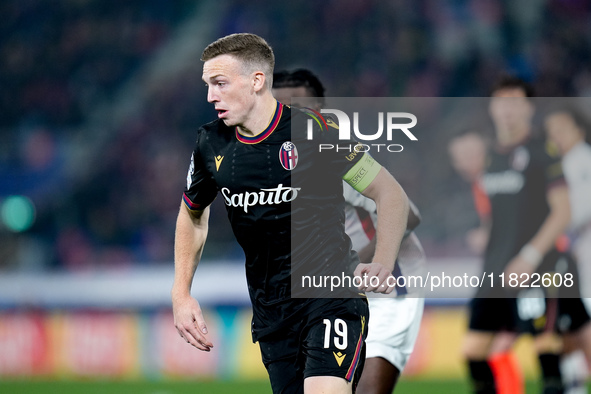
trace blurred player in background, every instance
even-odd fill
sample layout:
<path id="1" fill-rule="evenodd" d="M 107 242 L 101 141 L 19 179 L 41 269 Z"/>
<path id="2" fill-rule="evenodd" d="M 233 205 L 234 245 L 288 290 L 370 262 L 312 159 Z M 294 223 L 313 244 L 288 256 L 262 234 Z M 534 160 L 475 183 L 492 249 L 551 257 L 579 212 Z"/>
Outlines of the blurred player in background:
<path id="1" fill-rule="evenodd" d="M 490 201 L 483 187 L 482 178 L 486 168 L 490 142 L 479 132 L 472 130 L 465 130 L 453 137 L 448 144 L 448 151 L 453 169 L 470 185 L 475 209 L 478 214 L 480 222 L 479 227 L 468 231 L 466 238 L 467 245 L 475 253 L 480 255 L 484 253 L 489 238 L 491 223 L 491 208 Z M 521 368 L 515 356 L 509 349 L 515 338 L 514 333 L 501 332 L 496 335 L 495 342 L 491 347 L 490 354 L 487 360 L 493 373 L 497 392 L 504 394 L 516 394 L 524 392 L 524 382 Z"/>
<path id="2" fill-rule="evenodd" d="M 471 250 L 477 253 L 483 253 L 490 229 L 490 202 L 482 187 L 482 177 L 485 168 L 488 142 L 485 137 L 476 131 L 466 130 L 453 137 L 449 143 L 448 149 L 453 167 L 459 175 L 471 185 L 475 208 L 480 218 L 480 226 L 468 232 L 466 241 Z M 587 364 L 583 352 L 577 350 L 581 347 L 588 347 L 587 332 L 587 324 L 572 336 L 567 333 L 564 337 L 564 347 L 560 361 L 560 367 L 565 389 L 565 393 L 574 394 L 586 393 Z M 519 364 L 513 354 L 503 351 L 505 343 L 512 343 L 512 334 L 502 333 L 497 335 L 488 360 L 494 375 L 497 391 L 502 393 L 523 392 L 523 379 Z M 565 147 L 560 150 L 565 152 L 574 146 L 584 142 L 584 136 L 581 129 L 573 127 L 562 127 L 568 113 L 552 119 L 553 129 L 553 136 L 552 141 Z M 569 193 L 573 207 L 573 218 L 586 218 L 585 214 L 574 213 L 580 209 L 574 209 L 575 204 L 573 190 L 569 183 Z M 585 172 L 584 168 L 591 166 L 579 165 L 580 171 Z M 569 320 L 568 311 L 561 316 Z M 568 181 L 568 171 L 565 167 L 565 175 Z M 584 202 L 584 198 L 579 198 L 579 202 Z M 562 244 L 560 239 L 556 244 Z M 586 348 L 584 354 L 589 354 Z M 576 162 L 581 163 L 580 158 Z"/>
<path id="3" fill-rule="evenodd" d="M 581 293 L 587 312 L 591 314 L 591 293 L 589 285 L 591 279 L 591 147 L 586 141 L 585 123 L 580 113 L 573 108 L 566 107 L 549 112 L 545 119 L 545 128 L 548 139 L 558 150 L 562 158 L 563 170 L 568 185 L 572 212 L 569 232 L 574 238 L 573 249 L 578 265 L 580 275 Z M 564 351 L 568 355 L 561 364 L 561 369 L 573 386 L 579 386 L 579 390 L 572 394 L 586 393 L 585 381 L 588 377 L 588 371 L 586 367 L 591 359 L 591 323 L 588 323 L 571 336 L 565 336 Z M 575 350 L 582 349 L 585 356 Z"/>
<path id="4" fill-rule="evenodd" d="M 586 134 L 581 116 L 573 109 L 567 108 L 550 112 L 545 119 L 545 126 L 548 139 L 557 147 L 562 159 L 563 169 L 568 186 L 572 213 L 571 230 L 575 235 L 574 249 L 581 273 L 582 283 L 591 283 L 591 240 L 591 146 L 585 141 Z M 581 289 L 583 297 L 587 298 L 591 297 L 591 290 L 585 287 Z"/>
<path id="5" fill-rule="evenodd" d="M 424 299 L 416 296 L 407 296 L 405 288 L 397 288 L 397 298 L 369 298 L 370 318 L 368 327 L 369 331 L 367 341 L 366 363 L 358 388 L 358 394 L 390 394 L 394 389 L 399 377 L 412 353 L 419 330 L 424 306 Z M 377 224 L 377 212 L 375 203 L 344 183 L 344 193 L 346 205 L 346 215 L 345 228 L 347 235 L 351 238 L 354 250 L 358 252 L 361 262 L 372 262 L 376 244 L 375 231 Z M 319 112 L 324 102 L 324 87 L 318 78 L 307 69 L 299 69 L 292 72 L 286 71 L 274 73 L 273 94 L 280 102 L 294 106 L 311 108 Z M 402 242 L 395 266 L 394 275 L 422 275 L 425 263 L 425 256 L 421 244 L 412 230 L 420 221 L 418 211 L 414 205 L 410 203 L 411 208 L 406 232 Z"/>
<path id="6" fill-rule="evenodd" d="M 203 79 L 208 88 L 207 100 L 215 106 L 219 118 L 199 129 L 176 226 L 175 247 L 175 277 L 172 292 L 174 323 L 181 337 L 200 350 L 209 351 L 212 347 L 199 303 L 191 296 L 190 289 L 207 234 L 209 206 L 220 190 L 222 194 L 234 233 L 245 253 L 248 288 L 253 307 L 252 335 L 259 345 L 274 393 L 352 393 L 362 368 L 368 311 L 366 298 L 355 288 L 342 289 L 350 297 L 336 298 L 295 298 L 292 274 L 303 263 L 320 271 L 306 274 L 348 272 L 352 265 L 357 267 L 354 274 L 379 277 L 378 285 L 362 286 L 365 291 L 388 292 L 394 288 L 386 286 L 406 227 L 408 204 L 406 195 L 394 178 L 367 154 L 356 155 L 352 158 L 338 153 L 323 157 L 317 156 L 305 137 L 307 114 L 280 104 L 271 93 L 274 62 L 273 51 L 264 39 L 256 35 L 243 33 L 224 37 L 210 44 L 203 52 Z M 343 179 L 375 201 L 379 208 L 380 222 L 374 262 L 361 264 L 344 232 Z M 336 133 L 316 131 L 319 139 L 336 138 Z M 303 202 L 295 213 L 291 211 L 297 199 Z"/>
<path id="7" fill-rule="evenodd" d="M 482 176 L 485 169 L 487 157 L 488 144 L 484 137 L 476 131 L 467 130 L 454 136 L 448 144 L 448 150 L 453 168 L 464 180 L 470 184 L 475 208 L 480 220 L 480 224 L 478 228 L 470 230 L 467 234 L 466 241 L 471 250 L 475 253 L 480 254 L 484 252 L 488 239 L 490 231 L 490 202 L 482 185 Z"/>
<path id="8" fill-rule="evenodd" d="M 490 155 L 490 161 L 482 177 L 482 183 L 491 203 L 491 233 L 485 253 L 484 272 L 493 273 L 496 280 L 500 274 L 505 273 L 505 285 L 507 289 L 509 273 L 555 272 L 566 273 L 564 266 L 568 266 L 568 256 L 561 255 L 554 248 L 556 241 L 566 228 L 570 217 L 568 193 L 559 161 L 550 157 L 546 151 L 544 142 L 533 138 L 532 123 L 534 108 L 531 99 L 531 88 L 521 80 L 509 77 L 500 81 L 493 91 L 489 109 L 495 127 L 496 137 L 495 146 Z M 518 332 L 530 332 L 536 335 L 535 345 L 539 356 L 544 382 L 544 394 L 563 393 L 563 387 L 559 365 L 560 341 L 552 334 L 556 323 L 552 316 L 556 316 L 557 300 L 551 298 L 547 304 L 543 294 L 525 293 L 514 299 L 503 291 L 501 282 L 497 282 L 490 288 L 480 289 L 471 303 L 469 329 L 463 344 L 463 352 L 468 362 L 475 393 L 493 393 L 497 390 L 491 366 L 487 360 L 494 352 L 508 352 Z M 582 315 L 570 324 L 569 331 L 576 331 L 589 319 L 584 310 Z M 498 341 L 499 334 L 505 332 L 514 333 L 513 340 Z M 503 334 L 505 339 L 512 338 Z"/>

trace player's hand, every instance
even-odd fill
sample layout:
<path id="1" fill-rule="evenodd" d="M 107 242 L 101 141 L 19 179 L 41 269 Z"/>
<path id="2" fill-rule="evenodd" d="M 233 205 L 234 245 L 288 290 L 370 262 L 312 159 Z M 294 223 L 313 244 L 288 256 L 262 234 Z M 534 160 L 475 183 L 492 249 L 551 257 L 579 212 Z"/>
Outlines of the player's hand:
<path id="1" fill-rule="evenodd" d="M 505 270 L 505 286 L 510 279 L 510 274 L 517 274 L 519 279 L 519 283 L 525 284 L 529 282 L 532 274 L 536 268 L 532 264 L 519 255 L 518 255 L 512 259 Z M 525 273 L 527 275 L 520 276 Z"/>
<path id="2" fill-rule="evenodd" d="M 368 264 L 362 263 L 357 266 L 354 272 L 355 277 L 361 278 L 361 284 L 358 288 L 360 291 L 382 293 L 389 294 L 394 290 L 395 285 L 395 281 L 390 269 L 379 263 L 374 262 Z M 389 278 L 393 279 L 388 280 Z"/>
<path id="3" fill-rule="evenodd" d="M 173 306 L 174 324 L 180 336 L 186 341 L 198 349 L 209 352 L 213 345 L 207 338 L 207 327 L 198 302 L 192 296 L 185 296 L 183 297 L 173 297 Z"/>

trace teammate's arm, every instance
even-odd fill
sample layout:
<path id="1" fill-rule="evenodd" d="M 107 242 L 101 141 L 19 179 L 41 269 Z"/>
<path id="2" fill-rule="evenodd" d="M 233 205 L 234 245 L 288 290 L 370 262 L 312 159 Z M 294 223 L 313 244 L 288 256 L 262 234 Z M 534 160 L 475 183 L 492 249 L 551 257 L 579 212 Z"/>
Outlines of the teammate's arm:
<path id="1" fill-rule="evenodd" d="M 559 236 L 564 233 L 570 221 L 571 215 L 568 189 L 566 185 L 559 185 L 551 188 L 547 193 L 547 200 L 550 208 L 550 212 L 535 235 L 516 257 L 511 261 L 507 269 L 507 273 L 530 273 L 534 271 L 542 261 L 543 257 L 554 245 Z"/>
<path id="2" fill-rule="evenodd" d="M 193 278 L 205 244 L 208 228 L 209 206 L 203 210 L 189 210 L 185 203 L 181 203 L 176 225 L 174 257 L 175 261 L 175 271 L 174 282 L 171 294 L 175 327 L 182 338 L 195 347 L 208 352 L 214 345 L 206 338 L 207 328 L 199 303 L 190 294 Z"/>
<path id="3" fill-rule="evenodd" d="M 376 248 L 371 264 L 360 264 L 355 271 L 355 275 L 360 276 L 366 274 L 370 277 L 375 276 L 379 277 L 379 285 L 375 287 L 371 285 L 360 290 L 389 293 L 393 291 L 394 287 L 388 287 L 385 282 L 392 273 L 401 242 L 407 226 L 407 220 L 409 213 L 409 205 L 408 198 L 400 185 L 386 169 L 380 168 L 376 176 L 366 188 L 361 193 L 375 201 L 377 208 L 377 215 Z"/>

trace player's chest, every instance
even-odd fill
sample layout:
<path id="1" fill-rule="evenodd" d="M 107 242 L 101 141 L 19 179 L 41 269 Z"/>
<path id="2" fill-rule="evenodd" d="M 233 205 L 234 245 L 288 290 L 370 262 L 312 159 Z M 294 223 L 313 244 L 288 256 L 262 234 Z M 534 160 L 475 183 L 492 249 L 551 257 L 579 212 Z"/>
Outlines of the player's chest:
<path id="1" fill-rule="evenodd" d="M 489 167 L 482 178 L 482 184 L 487 194 L 490 198 L 501 195 L 518 195 L 523 191 L 529 174 L 530 161 L 528 151 L 520 150 L 515 150 L 517 151 L 507 155 L 494 155 Z"/>
<path id="2" fill-rule="evenodd" d="M 237 141 L 233 141 L 227 145 L 217 148 L 212 147 L 209 151 L 208 157 L 206 161 L 208 169 L 220 189 L 227 188 L 235 191 L 270 188 L 280 185 L 291 186 L 291 171 L 297 167 L 298 157 L 297 148 L 281 142 L 264 142 L 256 144 L 247 144 Z"/>

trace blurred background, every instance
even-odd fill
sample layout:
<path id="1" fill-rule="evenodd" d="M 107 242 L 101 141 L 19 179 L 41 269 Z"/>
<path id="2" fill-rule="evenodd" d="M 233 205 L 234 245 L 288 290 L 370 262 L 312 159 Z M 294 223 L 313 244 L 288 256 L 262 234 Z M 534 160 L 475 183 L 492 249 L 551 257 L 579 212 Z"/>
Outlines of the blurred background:
<path id="1" fill-rule="evenodd" d="M 539 96 L 591 96 L 591 0 L 331 0 L 327 1 L 137 0 L 3 0 L 0 4 L 0 250 L 0 376 L 65 376 L 265 378 L 257 348 L 249 343 L 249 311 L 243 277 L 243 256 L 231 233 L 221 201 L 214 202 L 209 235 L 195 290 L 211 313 L 211 331 L 225 343 L 218 351 L 207 355 L 191 350 L 175 333 L 167 299 L 172 281 L 174 227 L 196 130 L 215 116 L 201 78 L 200 51 L 216 38 L 235 32 L 253 32 L 266 38 L 275 51 L 277 70 L 305 67 L 317 73 L 331 96 L 485 97 L 501 73 L 513 73 L 531 82 Z M 422 139 L 431 141 L 415 153 L 398 177 L 425 217 L 417 232 L 430 259 L 463 259 L 478 264 L 478 255 L 466 245 L 466 232 L 479 224 L 468 185 L 453 171 L 446 155 L 451 128 Z M 407 375 L 464 378 L 458 350 L 437 335 L 459 338 L 464 326 L 463 299 L 430 302 L 421 335 L 425 338 L 408 370 Z"/>

